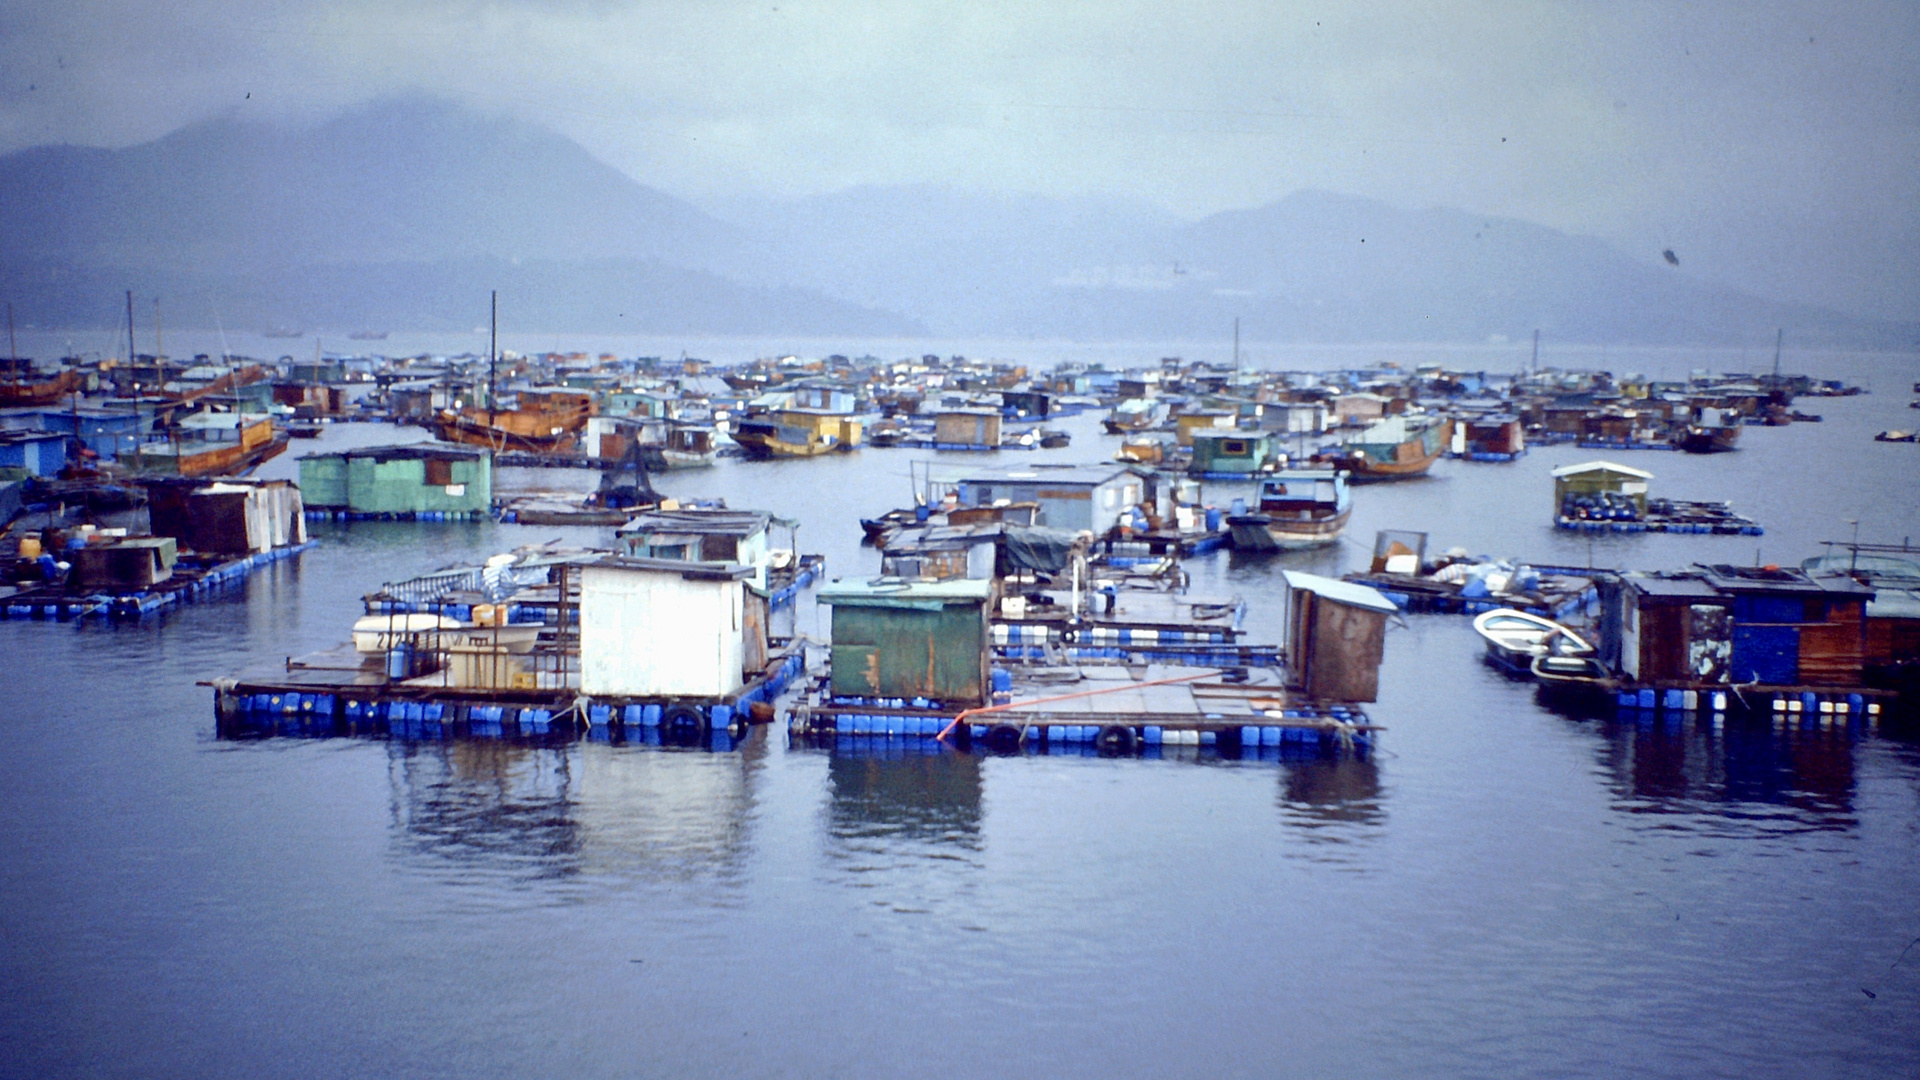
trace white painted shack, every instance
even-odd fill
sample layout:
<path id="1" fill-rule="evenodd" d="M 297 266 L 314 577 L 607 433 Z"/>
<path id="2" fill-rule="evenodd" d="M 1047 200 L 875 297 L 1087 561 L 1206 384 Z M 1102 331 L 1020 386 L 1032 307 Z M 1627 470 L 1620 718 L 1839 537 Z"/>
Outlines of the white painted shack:
<path id="1" fill-rule="evenodd" d="M 581 567 L 580 618 L 581 691 L 586 695 L 613 697 L 717 697 L 734 693 L 743 688 L 745 672 L 757 655 L 764 663 L 765 623 L 750 607 L 747 584 L 754 568 L 737 563 L 709 563 L 654 559 L 608 558 Z"/>

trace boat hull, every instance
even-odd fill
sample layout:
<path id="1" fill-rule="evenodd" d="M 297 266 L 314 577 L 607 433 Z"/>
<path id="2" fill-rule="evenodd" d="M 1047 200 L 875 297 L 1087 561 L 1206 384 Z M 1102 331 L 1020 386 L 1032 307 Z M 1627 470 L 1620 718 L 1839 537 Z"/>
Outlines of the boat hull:
<path id="1" fill-rule="evenodd" d="M 78 392 L 81 386 L 80 375 L 68 369 L 51 379 L 36 381 L 16 381 L 0 382 L 0 407 L 44 406 L 57 403 L 72 393 Z"/>
<path id="2" fill-rule="evenodd" d="M 1678 442 L 1680 449 L 1692 453 L 1715 453 L 1736 450 L 1740 428 L 1732 426 L 1708 427 L 1695 425 L 1688 427 Z"/>
<path id="3" fill-rule="evenodd" d="M 559 434 L 537 435 L 522 433 L 496 423 L 491 425 L 464 415 L 443 415 L 435 425 L 437 437 L 443 441 L 486 447 L 496 451 L 513 450 L 541 453 L 567 453 L 575 449 L 578 440 L 577 431 L 562 430 Z"/>
<path id="4" fill-rule="evenodd" d="M 1232 516 L 1227 519 L 1235 549 L 1249 551 L 1285 551 L 1304 550 L 1328 545 L 1338 541 L 1352 512 L 1349 508 L 1336 514 L 1304 519 L 1287 519 L 1275 514 L 1253 514 Z"/>
<path id="5" fill-rule="evenodd" d="M 1409 460 L 1398 460 L 1389 462 L 1377 461 L 1359 453 L 1340 464 L 1351 470 L 1350 483 L 1380 482 L 1409 479 L 1424 476 L 1442 455 L 1442 451 L 1437 450 Z"/>

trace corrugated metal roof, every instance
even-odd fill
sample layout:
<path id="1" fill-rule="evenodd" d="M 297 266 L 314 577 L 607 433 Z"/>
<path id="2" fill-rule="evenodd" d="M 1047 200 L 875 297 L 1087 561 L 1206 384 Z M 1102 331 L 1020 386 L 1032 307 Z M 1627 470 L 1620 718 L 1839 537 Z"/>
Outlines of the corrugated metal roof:
<path id="1" fill-rule="evenodd" d="M 904 605 L 918 602 L 977 601 L 989 598 L 993 587 L 992 581 L 961 579 L 933 582 L 907 581 L 900 579 L 877 578 L 873 579 L 836 579 L 820 589 L 817 595 L 818 602 L 830 604 L 841 603 L 866 604 L 870 605 L 897 601 Z"/>
<path id="2" fill-rule="evenodd" d="M 1370 610 L 1392 613 L 1399 609 L 1377 590 L 1367 586 L 1298 571 L 1285 570 L 1283 576 L 1289 588 L 1312 592 L 1335 602 Z"/>
<path id="3" fill-rule="evenodd" d="M 747 537 L 766 530 L 773 518 L 770 512 L 745 510 L 658 510 L 638 514 L 617 530 L 620 536 L 663 533 Z"/>
<path id="4" fill-rule="evenodd" d="M 1612 472 L 1641 479 L 1653 479 L 1653 473 L 1605 461 L 1594 461 L 1585 463 L 1564 466 L 1552 471 L 1551 475 L 1556 478 L 1593 472 Z"/>

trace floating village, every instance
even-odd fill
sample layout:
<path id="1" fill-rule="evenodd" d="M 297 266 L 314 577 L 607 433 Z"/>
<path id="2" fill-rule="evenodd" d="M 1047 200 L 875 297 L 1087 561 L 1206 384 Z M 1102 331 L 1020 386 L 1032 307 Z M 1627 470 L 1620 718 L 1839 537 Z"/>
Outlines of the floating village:
<path id="1" fill-rule="evenodd" d="M 1171 359 L 1124 369 L 943 358 L 779 357 L 741 365 L 577 354 L 516 355 L 492 348 L 485 355 L 121 358 L 7 361 L 0 383 L 0 617 L 51 624 L 164 617 L 176 605 L 216 601 L 257 568 L 302 555 L 315 522 L 501 522 L 597 529 L 378 586 L 339 616 L 339 646 L 264 670 L 204 673 L 222 736 L 356 734 L 397 739 L 590 737 L 727 751 L 762 724 L 801 742 L 1101 755 L 1368 755 L 1391 733 L 1372 716 L 1387 633 L 1414 614 L 1470 618 L 1490 664 L 1568 706 L 1829 727 L 1876 724 L 1920 697 L 1920 547 L 1849 540 L 1788 565 L 1569 566 L 1440 551 L 1417 520 L 1366 538 L 1346 535 L 1355 504 L 1450 457 L 1484 466 L 1489 481 L 1536 446 L 1576 443 L 1594 458 L 1551 470 L 1552 489 L 1514 493 L 1526 512 L 1571 533 L 1763 535 L 1763 523 L 1715 492 L 1662 492 L 1656 452 L 1732 453 L 1748 428 L 1821 422 L 1808 403 L 1860 389 L 1779 371 L 1660 380 L 1532 365 L 1503 376 L 1433 367 L 1283 372 Z M 700 495 L 702 469 L 722 458 L 793 460 L 848 453 L 896 455 L 912 496 L 863 521 L 805 521 L 806 533 L 861 530 L 866 565 L 834 566 L 802 549 L 802 521 Z M 1181 561 L 1225 548 L 1254 557 L 1343 543 L 1372 548 L 1366 567 L 1336 578 L 1287 568 L 1274 603 L 1282 640 L 1254 640 L 1243 596 L 1193 593 Z M 494 483 L 501 468 L 598 472 L 598 487 L 506 492 Z M 386 425 L 410 438 L 330 450 L 314 438 L 341 424 Z M 262 461 L 297 456 L 298 482 L 251 477 Z M 1062 419 L 1097 416 L 1100 441 L 1077 447 Z M 824 635 L 781 615 L 817 604 Z M 1068 463 L 1031 450 L 1085 450 Z"/>

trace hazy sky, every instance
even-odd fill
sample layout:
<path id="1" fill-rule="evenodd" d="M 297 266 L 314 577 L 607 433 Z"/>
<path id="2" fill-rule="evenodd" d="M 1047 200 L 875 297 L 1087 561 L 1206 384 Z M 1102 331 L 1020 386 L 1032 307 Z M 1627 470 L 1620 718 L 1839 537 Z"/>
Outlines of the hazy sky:
<path id="1" fill-rule="evenodd" d="M 311 118 L 384 94 L 416 88 L 554 126 L 637 179 L 685 197 L 812 194 L 864 183 L 929 182 L 968 191 L 1122 195 L 1152 200 L 1186 216 L 1265 203 L 1307 186 L 1375 197 L 1409 209 L 1442 204 L 1600 236 L 1649 261 L 1672 248 L 1687 274 L 1867 314 L 1920 319 L 1920 10 L 1915 4 L 1583 3 L 1570 4 L 1236 3 L 757 3 L 463 0 L 178 0 L 162 3 L 0 0 L 0 152 L 48 142 L 126 146 L 210 116 Z"/>

